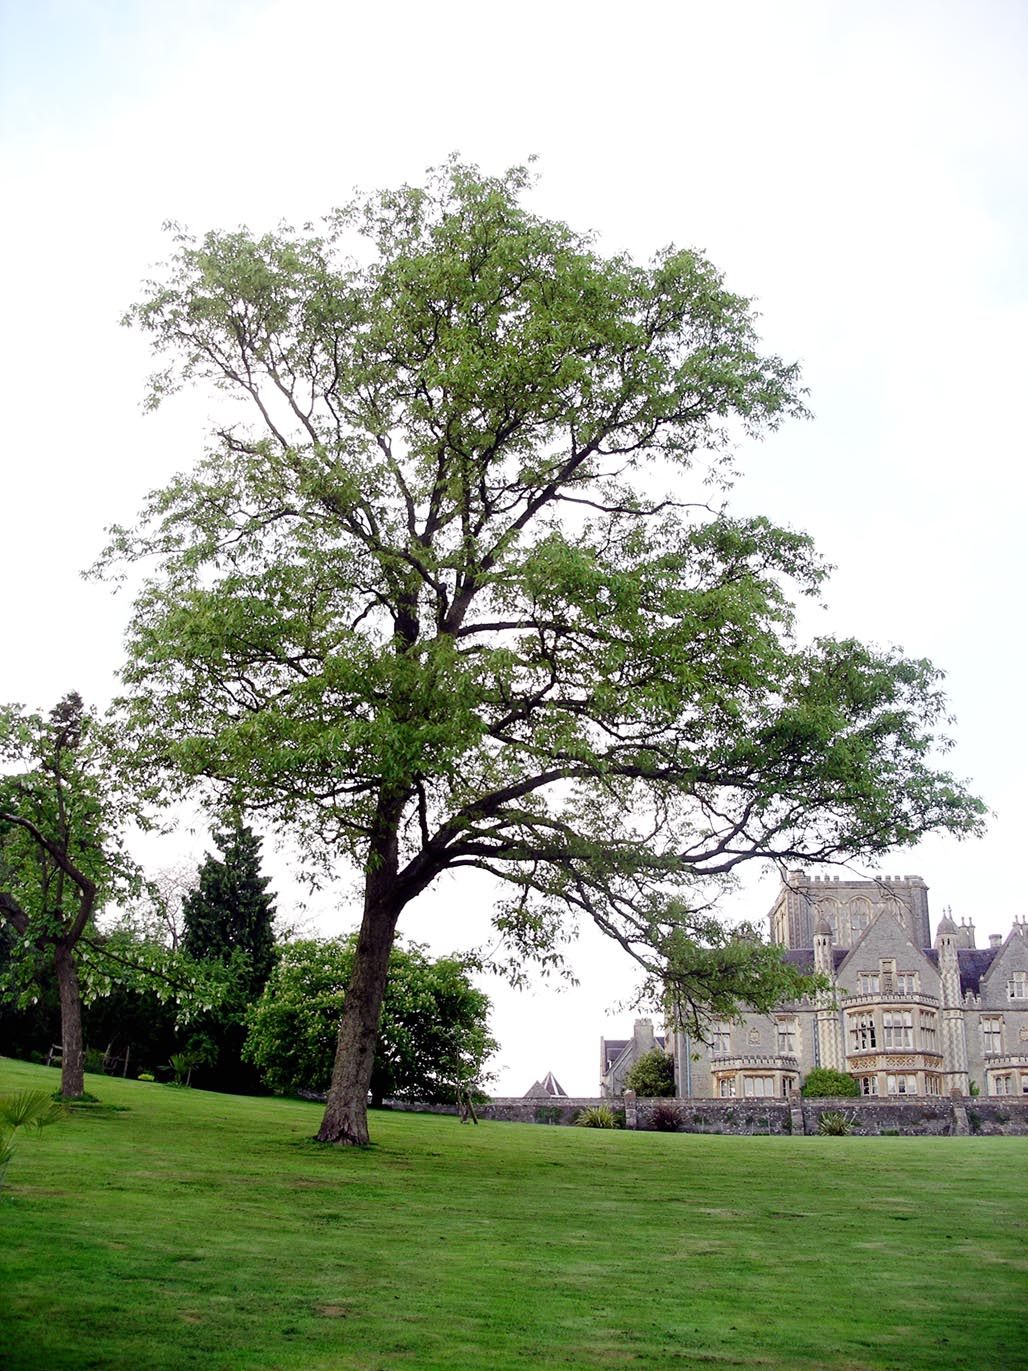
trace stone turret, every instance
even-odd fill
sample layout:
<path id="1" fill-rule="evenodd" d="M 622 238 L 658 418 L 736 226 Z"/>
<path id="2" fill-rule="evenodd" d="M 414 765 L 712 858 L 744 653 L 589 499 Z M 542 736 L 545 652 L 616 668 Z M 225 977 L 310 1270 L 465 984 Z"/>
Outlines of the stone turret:
<path id="1" fill-rule="evenodd" d="M 840 1071 L 844 1069 L 843 1048 L 834 979 L 833 936 L 830 924 L 822 916 L 815 924 L 813 937 L 815 973 L 829 979 L 829 988 L 818 992 L 816 1002 L 816 1027 L 820 1064 L 824 1067 Z"/>
<path id="2" fill-rule="evenodd" d="M 938 926 L 935 945 L 938 952 L 941 987 L 943 1042 L 944 1059 L 950 1068 L 945 1077 L 946 1087 L 966 1095 L 969 1087 L 967 1045 L 961 995 L 958 950 L 962 935 L 948 908 Z"/>

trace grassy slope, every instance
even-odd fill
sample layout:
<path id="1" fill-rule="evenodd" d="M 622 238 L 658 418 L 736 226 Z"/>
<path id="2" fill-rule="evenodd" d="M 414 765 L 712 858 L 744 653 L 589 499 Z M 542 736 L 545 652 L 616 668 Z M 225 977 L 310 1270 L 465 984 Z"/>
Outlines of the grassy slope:
<path id="1" fill-rule="evenodd" d="M 373 1371 L 537 1367 L 940 1368 L 1028 1368 L 1022 1311 L 1028 1284 L 1024 1182 L 1028 1145 L 1023 1139 L 802 1139 L 633 1134 L 488 1123 L 473 1129 L 448 1118 L 381 1114 L 373 1119 L 374 1148 L 360 1153 L 311 1144 L 320 1111 L 301 1102 L 245 1099 L 90 1077 L 102 1104 L 19 1144 L 0 1198 L 0 1360 L 9 1371 L 37 1368 L 293 1368 Z M 0 1091 L 54 1084 L 53 1072 L 2 1059 Z"/>

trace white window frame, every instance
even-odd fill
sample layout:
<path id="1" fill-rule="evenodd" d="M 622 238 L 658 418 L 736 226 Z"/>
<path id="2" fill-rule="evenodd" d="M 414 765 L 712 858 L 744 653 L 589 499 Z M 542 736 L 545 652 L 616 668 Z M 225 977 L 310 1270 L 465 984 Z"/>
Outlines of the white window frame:
<path id="1" fill-rule="evenodd" d="M 849 1029 L 851 1037 L 851 1050 L 855 1052 L 874 1050 L 877 1046 L 877 1030 L 874 1014 L 866 1011 L 849 1014 Z"/>
<path id="2" fill-rule="evenodd" d="M 883 1012 L 883 1051 L 909 1050 L 913 1049 L 913 1016 L 911 1011 L 901 1011 L 892 1010 Z"/>

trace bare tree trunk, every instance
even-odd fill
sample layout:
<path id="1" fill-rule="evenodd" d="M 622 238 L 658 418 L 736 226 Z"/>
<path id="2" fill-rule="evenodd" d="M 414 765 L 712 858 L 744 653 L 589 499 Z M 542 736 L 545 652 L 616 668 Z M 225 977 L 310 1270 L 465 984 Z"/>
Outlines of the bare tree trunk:
<path id="1" fill-rule="evenodd" d="M 339 1028 L 336 1057 L 323 1120 L 318 1136 L 319 1141 L 360 1146 L 368 1145 L 367 1098 L 372 1075 L 380 1015 L 399 910 L 372 900 L 369 889 L 350 982 L 346 992 Z"/>
<path id="2" fill-rule="evenodd" d="M 58 984 L 61 1017 L 62 1051 L 61 1093 L 66 1098 L 76 1098 L 84 1094 L 84 1054 L 82 1024 L 82 999 L 77 971 L 72 950 L 59 942 L 54 949 L 55 965 Z"/>
<path id="3" fill-rule="evenodd" d="M 376 833 L 370 845 L 365 886 L 364 911 L 350 981 L 346 991 L 339 1027 L 336 1056 L 322 1124 L 317 1136 L 319 1141 L 360 1146 L 368 1145 L 367 1100 L 373 1070 L 378 1027 L 398 917 L 406 901 L 398 889 L 398 828 L 405 798 L 404 794 L 381 792 L 376 817 Z"/>

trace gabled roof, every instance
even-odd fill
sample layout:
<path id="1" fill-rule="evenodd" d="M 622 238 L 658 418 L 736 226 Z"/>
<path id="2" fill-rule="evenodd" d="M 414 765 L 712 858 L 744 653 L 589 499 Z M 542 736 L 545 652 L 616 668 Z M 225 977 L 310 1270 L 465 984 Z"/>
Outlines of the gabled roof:
<path id="1" fill-rule="evenodd" d="M 605 1075 L 620 1058 L 632 1040 L 628 1039 L 603 1039 L 603 1071 Z"/>
<path id="2" fill-rule="evenodd" d="M 985 949 L 957 949 L 957 954 L 961 995 L 970 993 L 976 996 L 980 994 L 980 983 L 992 965 L 997 955 L 997 948 Z M 931 964 L 938 969 L 939 965 L 939 952 L 935 949 L 926 949 L 923 954 Z"/>
<path id="3" fill-rule="evenodd" d="M 619 1063 L 633 1045 L 635 1038 L 628 1039 L 602 1039 L 602 1074 L 606 1075 Z M 666 1036 L 661 1034 L 655 1034 L 656 1045 L 661 1049 L 666 1050 L 667 1046 Z"/>

